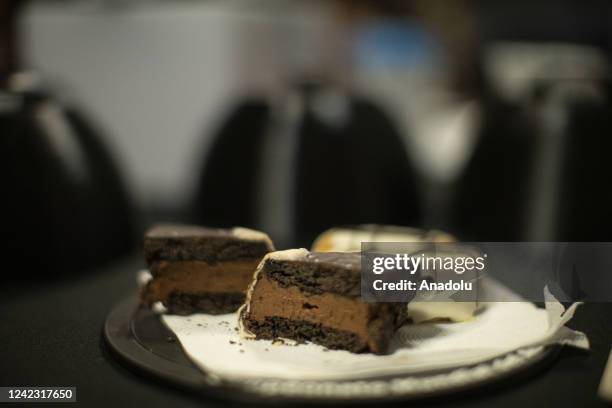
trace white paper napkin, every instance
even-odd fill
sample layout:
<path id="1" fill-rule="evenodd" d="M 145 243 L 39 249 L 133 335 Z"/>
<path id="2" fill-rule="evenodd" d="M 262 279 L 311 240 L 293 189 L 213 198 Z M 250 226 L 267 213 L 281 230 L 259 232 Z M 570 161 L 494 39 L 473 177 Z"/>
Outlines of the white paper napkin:
<path id="1" fill-rule="evenodd" d="M 265 340 L 252 340 L 241 338 L 237 329 L 237 314 L 215 315 L 198 314 L 187 316 L 162 315 L 162 320 L 176 335 L 189 358 L 209 375 L 227 380 L 240 380 L 269 378 L 299 380 L 344 380 L 404 374 L 415 374 L 441 369 L 448 369 L 480 363 L 522 349 L 554 344 L 563 344 L 585 349 L 589 348 L 588 338 L 582 333 L 569 329 L 565 325 L 572 317 L 578 304 L 574 304 L 566 310 L 550 293 L 546 293 L 546 309 L 537 308 L 534 304 L 524 301 L 497 283 L 489 280 L 485 282 L 486 290 L 498 291 L 499 295 L 511 301 L 486 303 L 472 321 L 460 323 L 443 323 L 407 324 L 398 331 L 392 340 L 393 353 L 389 355 L 355 354 L 345 351 L 333 351 L 314 344 L 289 345 Z"/>

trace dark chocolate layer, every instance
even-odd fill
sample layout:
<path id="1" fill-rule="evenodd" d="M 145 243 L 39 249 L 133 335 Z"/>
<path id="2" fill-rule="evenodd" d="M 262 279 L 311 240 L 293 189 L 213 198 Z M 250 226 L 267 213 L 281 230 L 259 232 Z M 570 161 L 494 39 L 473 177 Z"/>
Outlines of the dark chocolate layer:
<path id="1" fill-rule="evenodd" d="M 244 321 L 246 328 L 252 332 L 257 334 L 257 338 L 272 340 L 278 338 L 288 338 L 302 343 L 309 341 L 316 343 L 331 349 L 339 349 L 346 350 L 357 353 L 368 351 L 367 343 L 361 338 L 354 333 L 346 331 L 331 328 L 304 320 L 292 320 L 275 316 L 269 316 L 263 321 L 259 321 L 248 319 Z"/>
<path id="2" fill-rule="evenodd" d="M 360 280 L 360 253 L 323 253 L 311 252 L 302 260 L 281 260 L 267 259 L 263 271 L 270 279 L 274 280 L 282 287 L 295 286 L 305 292 L 313 294 L 333 293 L 355 298 L 360 296 L 361 285 Z"/>
<path id="3" fill-rule="evenodd" d="M 156 261 L 184 261 L 191 260 L 204 261 L 212 264 L 225 261 L 248 260 L 260 258 L 272 250 L 269 243 L 264 240 L 246 240 L 235 235 L 231 229 L 216 229 L 176 224 L 171 225 L 160 225 L 152 228 L 145 234 L 144 243 L 144 251 L 145 259 L 149 265 Z"/>
<path id="4" fill-rule="evenodd" d="M 203 312 L 210 314 L 220 314 L 233 313 L 244 303 L 245 297 L 245 293 L 209 293 L 195 294 L 173 293 L 163 303 L 169 313 L 180 315 L 189 315 L 194 313 Z"/>

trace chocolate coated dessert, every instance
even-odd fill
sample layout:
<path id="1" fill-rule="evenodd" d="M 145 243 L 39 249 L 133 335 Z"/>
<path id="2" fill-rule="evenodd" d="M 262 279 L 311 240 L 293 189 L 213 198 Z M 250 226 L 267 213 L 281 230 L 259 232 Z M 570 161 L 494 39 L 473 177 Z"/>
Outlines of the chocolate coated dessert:
<path id="1" fill-rule="evenodd" d="M 341 349 L 353 352 L 371 352 L 381 354 L 387 351 L 389 341 L 398 326 L 404 322 L 406 305 L 394 303 L 365 303 L 360 300 L 360 255 L 356 253 L 323 253 L 309 252 L 304 249 L 270 252 L 259 266 L 247 294 L 247 301 L 240 313 L 240 325 L 247 336 L 263 339 L 285 338 L 303 342 L 309 341 L 333 349 Z"/>
<path id="2" fill-rule="evenodd" d="M 244 303 L 246 290 L 252 279 L 255 269 L 264 256 L 274 248 L 268 236 L 261 232 L 243 228 L 223 229 L 216 229 L 176 224 L 156 225 L 148 230 L 144 239 L 144 248 L 145 258 L 153 278 L 147 283 L 142 293 L 142 301 L 149 306 L 159 301 L 165 306 L 169 313 L 184 315 L 197 312 L 216 314 L 229 313 L 235 311 Z"/>

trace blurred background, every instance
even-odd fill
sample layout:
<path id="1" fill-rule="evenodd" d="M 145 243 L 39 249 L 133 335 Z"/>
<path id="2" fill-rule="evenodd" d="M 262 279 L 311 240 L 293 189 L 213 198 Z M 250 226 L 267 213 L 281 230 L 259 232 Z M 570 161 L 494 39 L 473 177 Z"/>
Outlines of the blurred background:
<path id="1" fill-rule="evenodd" d="M 467 241 L 612 241 L 612 114 L 610 102 L 610 54 L 612 50 L 612 2 L 601 0 L 536 0 L 528 2 L 501 0 L 455 0 L 440 2 L 421 0 L 245 0 L 171 1 L 151 0 L 0 1 L 0 142 L 2 146 L 3 225 L 10 242 L 2 248 L 13 258 L 32 260 L 23 276 L 42 271 L 49 276 L 92 268 L 136 250 L 143 230 L 154 221 L 177 221 L 224 227 L 239 225 L 268 231 L 279 248 L 309 245 L 318 233 L 333 226 L 373 223 L 443 229 Z"/>

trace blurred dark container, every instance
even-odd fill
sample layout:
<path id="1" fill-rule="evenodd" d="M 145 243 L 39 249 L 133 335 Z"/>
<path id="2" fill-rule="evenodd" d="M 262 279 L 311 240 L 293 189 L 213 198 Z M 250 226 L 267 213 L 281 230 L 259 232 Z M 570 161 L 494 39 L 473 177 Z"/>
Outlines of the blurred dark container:
<path id="1" fill-rule="evenodd" d="M 579 78 L 538 83 L 534 87 L 534 98 L 523 106 L 489 104 L 480 140 L 473 157 L 458 185 L 454 213 L 455 227 L 463 239 L 483 241 L 612 241 L 612 191 L 607 186 L 612 175 L 609 156 L 612 149 L 612 106 L 610 102 L 610 87 L 608 81 Z"/>
<path id="2" fill-rule="evenodd" d="M 561 181 L 556 222 L 555 239 L 561 241 L 612 241 L 612 189 L 610 185 L 612 178 L 612 106 L 610 102 L 610 84 L 597 84 L 602 93 L 600 98 L 578 98 L 567 101 L 567 125 L 563 130 L 565 139 L 562 164 L 559 177 Z"/>
<path id="3" fill-rule="evenodd" d="M 484 105 L 483 121 L 481 126 L 478 144 L 464 173 L 455 186 L 455 201 L 452 209 L 453 229 L 463 239 L 475 241 L 519 241 L 523 238 L 528 211 L 530 186 L 535 161 L 536 129 L 529 116 L 519 107 L 492 97 Z"/>
<path id="4" fill-rule="evenodd" d="M 93 267 L 126 253 L 133 248 L 133 235 L 128 200 L 118 173 L 109 154 L 102 144 L 102 139 L 81 115 L 71 110 L 61 110 L 48 95 L 21 93 L 2 97 L 5 101 L 10 98 L 20 105 L 14 110 L 0 112 L 0 128 L 3 157 L 0 174 L 5 206 L 3 228 L 9 242 L 4 259 L 19 259 L 24 261 L 19 270 L 7 272 L 11 274 L 39 274 L 47 276 L 78 271 Z M 41 115 L 50 115 L 49 121 L 39 119 Z"/>
<path id="5" fill-rule="evenodd" d="M 0 183 L 3 193 L 2 231 L 7 239 L 3 249 L 2 260 L 19 263 L 19 268 L 4 268 L 4 279 L 26 279 L 38 276 L 52 279 L 59 275 L 92 268 L 130 251 L 134 244 L 130 204 L 119 173 L 109 153 L 103 145 L 104 138 L 93 128 L 85 117 L 73 109 L 65 108 L 52 96 L 33 85 L 30 74 L 20 70 L 16 25 L 18 2 L 3 2 L 0 12 L 2 19 L 2 57 L 0 69 L 0 150 L 3 156 L 0 162 Z"/>
<path id="6" fill-rule="evenodd" d="M 388 117 L 374 104 L 368 101 L 318 83 L 298 86 L 295 91 L 300 101 L 301 113 L 292 119 L 297 130 L 296 152 L 289 168 L 280 167 L 275 171 L 284 172 L 289 171 L 291 193 L 290 210 L 292 216 L 291 235 L 285 242 L 278 240 L 278 247 L 309 246 L 319 233 L 332 226 L 371 223 L 419 226 L 421 222 L 421 205 L 414 171 L 411 166 L 401 137 Z M 265 228 L 258 219 L 257 203 L 261 185 L 270 182 L 262 174 L 263 149 L 276 116 L 274 109 L 264 98 L 242 102 L 232 112 L 215 137 L 211 148 L 205 155 L 196 207 L 200 222 L 210 225 L 225 226 L 239 225 Z"/>

